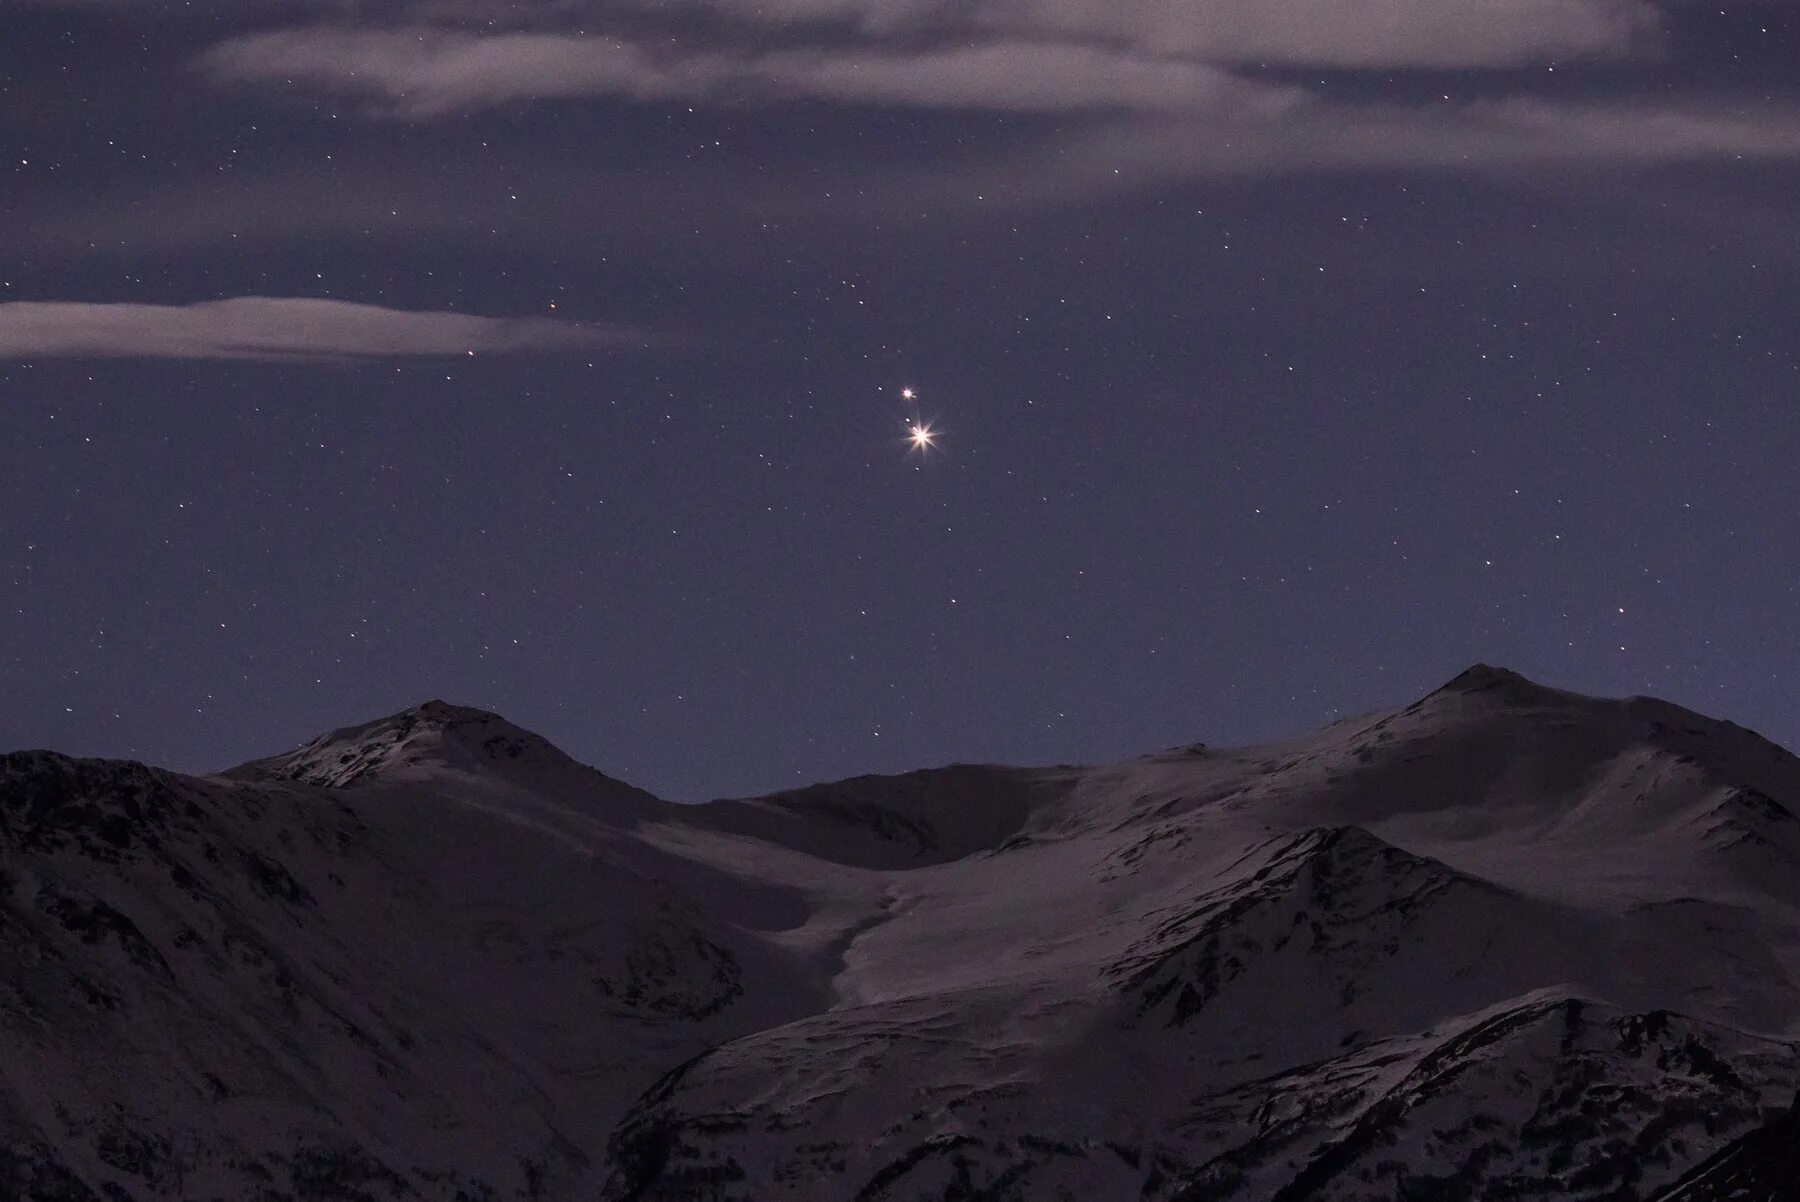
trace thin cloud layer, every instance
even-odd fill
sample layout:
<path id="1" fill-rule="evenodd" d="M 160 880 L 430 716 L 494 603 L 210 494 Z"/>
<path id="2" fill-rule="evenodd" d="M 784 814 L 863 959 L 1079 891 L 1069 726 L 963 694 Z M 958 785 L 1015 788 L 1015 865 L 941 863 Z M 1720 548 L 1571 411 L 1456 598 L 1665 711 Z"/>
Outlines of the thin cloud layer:
<path id="1" fill-rule="evenodd" d="M 202 56 L 201 67 L 216 80 L 256 83 L 295 83 L 323 92 L 384 99 L 397 111 L 422 116 L 522 100 L 615 95 L 643 101 L 704 96 L 735 76 L 731 61 L 719 55 L 658 56 L 630 43 L 608 38 L 520 33 L 480 36 L 451 33 L 432 28 L 367 30 L 320 27 L 245 35 L 218 45 Z"/>
<path id="2" fill-rule="evenodd" d="M 448 312 L 408 311 L 327 299 L 245 297 L 181 306 L 55 302 L 15 302 L 0 304 L 0 358 L 135 357 L 206 360 L 283 360 L 352 361 L 399 357 L 426 357 L 577 349 L 643 343 L 645 336 L 630 330 L 537 318 L 499 319 Z"/>
<path id="3" fill-rule="evenodd" d="M 433 29 L 369 30 L 314 28 L 247 35 L 219 45 L 205 54 L 201 65 L 218 81 L 300 84 L 325 92 L 373 97 L 407 116 L 430 116 L 527 99 L 609 96 L 641 101 L 730 99 L 736 101 L 807 99 L 915 107 L 1055 112 L 1085 109 L 1193 110 L 1247 97 L 1277 98 L 1287 91 L 1252 84 L 1206 63 L 1075 43 L 1004 42 L 914 53 L 865 48 L 803 50 L 736 56 L 716 51 L 681 53 L 612 38 L 528 33 L 469 35 Z"/>
<path id="4" fill-rule="evenodd" d="M 1651 0 L 753 0 L 629 0 L 623 5 L 570 0 L 521 8 L 493 0 L 428 0 L 357 5 L 358 21 L 256 31 L 226 40 L 201 55 L 199 66 L 216 81 L 302 87 L 316 93 L 367 98 L 388 112 L 423 118 L 516 101 L 596 97 L 659 101 L 824 99 L 849 103 L 1058 113 L 1083 109 L 1196 110 L 1257 93 L 1260 87 L 1234 73 L 1245 64 L 1276 62 L 1325 67 L 1447 69 L 1514 66 L 1629 55 L 1656 47 L 1662 16 Z M 725 22 L 713 35 L 631 33 L 631 9 L 652 22 L 703 10 Z"/>
<path id="5" fill-rule="evenodd" d="M 596 99 L 656 106 L 759 108 L 804 104 L 1056 117 L 1007 125 L 990 152 L 972 157 L 945 143 L 893 164 L 836 168 L 837 188 L 820 190 L 817 172 L 758 167 L 720 204 L 712 184 L 681 180 L 679 169 L 610 175 L 578 164 L 543 165 L 529 194 L 496 206 L 480 187 L 448 193 L 410 179 L 352 180 L 332 188 L 239 175 L 195 198 L 144 197 L 124 217 L 135 238 L 200 243 L 219 234 L 290 238 L 335 230 L 479 226 L 547 240 L 593 237 L 608 218 L 573 197 L 598 194 L 641 226 L 678 211 L 719 230 L 737 222 L 847 220 L 841 196 L 895 217 L 974 207 L 1057 205 L 1184 180 L 1245 180 L 1352 171 L 1500 173 L 1532 185 L 1682 164 L 1800 159 L 1793 105 L 1651 90 L 1616 68 L 1574 101 L 1561 73 L 1475 72 L 1455 98 L 1400 86 L 1378 101 L 1369 78 L 1329 86 L 1306 73 L 1252 70 L 1268 63 L 1392 71 L 1516 67 L 1637 56 L 1647 81 L 1664 46 L 1667 0 L 546 0 L 523 7 L 506 0 L 292 0 L 286 11 L 270 4 L 267 25 L 211 45 L 193 63 L 210 82 L 338 99 L 388 119 L 446 121 L 495 106 Z M 43 240 L 87 244 L 116 218 L 92 212 L 47 215 L 32 227 Z M 144 233 L 144 212 L 166 214 Z"/>
<path id="6" fill-rule="evenodd" d="M 697 227 L 730 245 L 751 230 L 790 225 L 825 227 L 961 213 L 1053 209 L 1185 182 L 1236 183 L 1326 174 L 1417 171 L 1503 178 L 1516 187 L 1600 187 L 1615 198 L 1640 194 L 1649 174 L 1673 167 L 1723 165 L 1730 169 L 1800 161 L 1800 106 L 1621 101 L 1562 104 L 1520 99 L 1464 104 L 1341 104 L 1289 99 L 1260 108 L 1249 103 L 1199 121 L 1183 113 L 1128 113 L 1039 132 L 998 154 L 843 167 L 823 195 L 816 174 L 783 166 L 748 174 L 727 192 L 705 171 L 672 169 L 655 175 L 574 162 L 545 167 L 517 199 L 472 185 L 450 189 L 419 181 L 416 163 L 376 171 L 365 165 L 340 177 L 312 203 L 292 203 L 313 184 L 304 172 L 247 173 L 226 189 L 211 180 L 179 189 L 148 189 L 104 201 L 28 211 L 21 223 L 41 253 L 91 255 L 96 244 L 192 250 L 223 238 L 262 243 L 352 235 L 365 239 L 394 209 L 406 215 L 389 236 L 453 237 L 470 226 L 499 229 L 517 246 L 562 253 L 575 246 L 601 248 L 620 239 L 693 238 Z"/>
<path id="7" fill-rule="evenodd" d="M 703 12 L 732 26 L 789 36 L 809 26 L 833 26 L 878 39 L 899 34 L 967 45 L 974 34 L 1037 41 L 1104 39 L 1152 56 L 1180 55 L 1227 63 L 1267 62 L 1353 67 L 1497 67 L 1586 58 L 1608 58 L 1654 50 L 1659 43 L 1663 21 L 1656 0 L 542 0 L 523 7 L 510 0 L 339 0 L 339 11 L 392 24 L 439 20 L 501 32 L 612 28 L 628 8 L 662 21 Z"/>
<path id="8" fill-rule="evenodd" d="M 1619 56 L 1655 46 L 1661 17 L 1650 0 L 689 0 L 688 4 L 745 22 L 841 21 L 871 32 L 986 29 L 1034 39 L 1075 37 L 1112 39 L 1155 54 L 1184 54 L 1221 62 L 1273 61 L 1351 67 L 1497 67 L 1560 59 Z"/>
<path id="9" fill-rule="evenodd" d="M 1020 25 L 1126 39 L 1138 44 L 1236 62 L 1275 61 L 1348 67 L 1409 67 L 1442 68 L 1501 67 L 1561 59 L 1620 56 L 1653 46 L 1659 15 L 1646 0 L 1203 0 L 1140 0 L 1124 3 L 1083 0 L 1010 0 L 995 7 L 1017 12 Z"/>
<path id="10" fill-rule="evenodd" d="M 1560 102 L 1524 97 L 1469 103 L 1359 103 L 1256 80 L 1192 59 L 1146 56 L 1117 44 L 1005 41 L 907 53 L 858 45 L 740 55 L 644 46 L 619 39 L 531 33 L 472 35 L 435 29 L 361 30 L 320 27 L 246 36 L 214 48 L 205 65 L 219 79 L 303 85 L 373 98 L 392 112 L 427 118 L 526 98 L 604 96 L 648 100 L 763 102 L 804 99 L 871 105 L 1100 116 L 1098 138 L 1079 127 L 1053 151 L 1053 173 L 1074 178 L 1084 174 L 1083 159 L 1107 162 L 1115 179 L 1128 185 L 1148 177 L 1240 178 L 1307 171 L 1423 167 L 1436 170 L 1538 170 L 1581 163 L 1635 166 L 1732 158 L 1800 158 L 1795 113 L 1788 107 L 1638 101 Z M 990 190 L 1006 191 L 1007 164 L 994 164 Z M 1411 0 L 1369 0 L 1374 8 Z M 812 13 L 833 0 L 800 5 Z"/>
<path id="11" fill-rule="evenodd" d="M 1434 108 L 1393 104 L 1335 105 L 1313 103 L 1273 119 L 1208 125 L 1191 122 L 1147 121 L 1115 125 L 1060 147 L 1049 170 L 1063 174 L 1111 174 L 1129 166 L 1131 178 L 1141 183 L 1148 177 L 1234 179 L 1313 172 L 1425 168 L 1474 174 L 1499 172 L 1524 183 L 1581 169 L 1634 169 L 1687 163 L 1800 161 L 1800 107 L 1773 106 L 1748 112 L 1728 106 L 1633 103 L 1566 104 L 1514 99 Z"/>
<path id="12" fill-rule="evenodd" d="M 1800 106 L 1782 105 L 1746 112 L 1734 106 L 1627 103 L 1552 104 L 1540 101 L 1510 100 L 1461 105 L 1329 104 L 1313 101 L 1268 112 L 1245 109 L 1225 120 L 1198 121 L 1179 116 L 1134 115 L 1108 121 L 987 161 L 871 171 L 846 182 L 846 190 L 880 197 L 885 218 L 961 209 L 1017 211 L 1099 203 L 1119 195 L 1198 182 L 1232 184 L 1334 174 L 1416 172 L 1502 179 L 1512 186 L 1556 191 L 1599 188 L 1615 195 L 1639 195 L 1650 174 L 1670 168 L 1724 164 L 1734 167 L 1800 162 Z M 779 215 L 797 217 L 805 193 L 794 187 L 795 211 Z"/>

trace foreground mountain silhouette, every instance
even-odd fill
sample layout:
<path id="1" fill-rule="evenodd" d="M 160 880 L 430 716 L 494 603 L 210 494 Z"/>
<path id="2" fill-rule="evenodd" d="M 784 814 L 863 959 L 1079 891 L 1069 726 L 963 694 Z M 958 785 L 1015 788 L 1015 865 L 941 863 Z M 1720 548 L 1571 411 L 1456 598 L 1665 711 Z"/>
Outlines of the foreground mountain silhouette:
<path id="1" fill-rule="evenodd" d="M 1349 720 L 1293 742 L 1237 750 L 1186 748 L 1111 766 L 1035 769 L 960 766 L 698 806 L 673 806 L 584 766 L 497 716 L 434 701 L 209 778 L 32 751 L 0 759 L 0 1198 L 819 1200 L 1711 1199 L 1784 1172 L 1800 1075 L 1800 761 L 1748 731 L 1652 699 L 1591 700 L 1480 665 L 1405 709 Z"/>

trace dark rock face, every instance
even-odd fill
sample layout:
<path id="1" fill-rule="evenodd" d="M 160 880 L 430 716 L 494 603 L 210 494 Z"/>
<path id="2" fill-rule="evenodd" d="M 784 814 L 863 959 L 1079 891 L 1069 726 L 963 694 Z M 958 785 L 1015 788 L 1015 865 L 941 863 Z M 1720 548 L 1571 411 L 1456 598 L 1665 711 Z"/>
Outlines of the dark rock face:
<path id="1" fill-rule="evenodd" d="M 1136 1019 L 1160 1014 L 1168 1026 L 1179 1027 L 1192 1020 L 1265 953 L 1288 952 L 1337 962 L 1344 970 L 1337 1000 L 1347 1005 L 1364 986 L 1349 959 L 1359 944 L 1374 954 L 1392 956 L 1418 917 L 1440 894 L 1455 890 L 1501 892 L 1440 865 L 1405 853 L 1354 827 L 1306 832 L 1271 848 L 1255 871 L 1200 899 L 1193 910 L 1163 921 L 1106 972 L 1136 1001 Z"/>
<path id="2" fill-rule="evenodd" d="M 164 775 L 141 765 L 107 761 L 73 760 L 43 753 L 18 753 L 0 756 L 0 831 L 8 845 L 35 853 L 75 850 L 93 859 L 114 863 L 132 852 L 157 848 L 172 826 L 198 818 L 198 809 L 169 788 Z"/>
<path id="3" fill-rule="evenodd" d="M 744 993 L 740 966 L 730 952 L 693 930 L 665 925 L 660 931 L 648 930 L 626 951 L 621 972 L 616 977 L 598 976 L 596 986 L 618 1013 L 645 1018 L 672 1017 L 689 1020 L 705 1019 L 721 1012 Z"/>
<path id="4" fill-rule="evenodd" d="M 1791 1108 L 1736 1140 L 1688 1173 L 1675 1185 L 1655 1195 L 1653 1202 L 1800 1202 L 1800 1094 Z"/>

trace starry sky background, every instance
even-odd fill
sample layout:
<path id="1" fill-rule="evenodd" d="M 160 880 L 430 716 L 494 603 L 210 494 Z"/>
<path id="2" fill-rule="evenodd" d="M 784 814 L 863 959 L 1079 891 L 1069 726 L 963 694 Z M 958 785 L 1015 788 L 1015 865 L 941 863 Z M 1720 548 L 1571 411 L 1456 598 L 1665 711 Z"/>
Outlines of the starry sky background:
<path id="1" fill-rule="evenodd" d="M 0 743 L 214 770 L 434 696 L 495 710 L 608 772 L 676 799 L 750 794 L 827 778 L 966 760 L 1038 763 L 1110 759 L 1191 741 L 1246 743 L 1415 698 L 1479 659 L 1587 693 L 1656 693 L 1800 747 L 1800 207 L 1800 27 L 1790 5 L 1669 0 L 683 0 L 344 0 L 10 0 L 0 30 Z M 942 436 L 928 455 L 908 450 L 902 386 Z"/>

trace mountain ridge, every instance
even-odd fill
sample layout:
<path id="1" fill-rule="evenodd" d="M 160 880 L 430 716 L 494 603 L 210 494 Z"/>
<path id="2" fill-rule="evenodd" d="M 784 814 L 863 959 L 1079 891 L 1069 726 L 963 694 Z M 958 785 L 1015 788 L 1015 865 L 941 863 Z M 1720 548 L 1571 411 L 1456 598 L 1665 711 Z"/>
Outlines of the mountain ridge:
<path id="1" fill-rule="evenodd" d="M 16 1052 L 0 1076 L 0 1196 L 98 1198 L 811 1200 L 1336 1198 L 1473 1197 L 1646 1199 L 1777 1116 L 1800 1088 L 1800 763 L 1749 732 L 1650 699 L 1592 700 L 1480 664 L 1411 704 L 1267 746 L 1171 751 L 1102 766 L 956 765 L 695 805 L 670 804 L 585 766 L 494 714 L 433 700 L 206 778 L 40 752 L 0 756 L 0 1031 Z"/>

